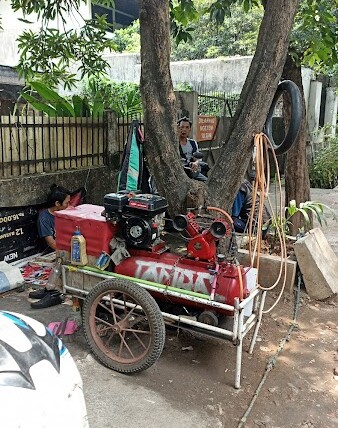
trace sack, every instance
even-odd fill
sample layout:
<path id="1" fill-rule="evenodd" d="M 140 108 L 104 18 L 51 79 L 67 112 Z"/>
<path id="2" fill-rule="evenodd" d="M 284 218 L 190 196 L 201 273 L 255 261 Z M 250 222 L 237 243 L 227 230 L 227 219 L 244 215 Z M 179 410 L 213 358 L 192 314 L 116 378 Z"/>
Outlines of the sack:
<path id="1" fill-rule="evenodd" d="M 0 293 L 6 292 L 20 286 L 25 282 L 19 268 L 11 265 L 4 261 L 0 261 Z"/>

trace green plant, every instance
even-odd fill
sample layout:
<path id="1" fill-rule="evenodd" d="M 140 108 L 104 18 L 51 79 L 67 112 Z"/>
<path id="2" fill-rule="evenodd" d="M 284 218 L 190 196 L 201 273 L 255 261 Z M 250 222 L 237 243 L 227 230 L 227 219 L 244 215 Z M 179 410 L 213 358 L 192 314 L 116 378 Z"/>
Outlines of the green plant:
<path id="1" fill-rule="evenodd" d="M 104 108 L 102 101 L 99 94 L 95 97 L 92 102 L 88 101 L 87 97 L 81 97 L 77 95 L 73 95 L 70 101 L 66 98 L 61 96 L 54 90 L 50 88 L 45 84 L 39 81 L 32 81 L 24 89 L 21 93 L 21 97 L 25 99 L 33 108 L 46 114 L 51 117 L 59 116 L 72 117 L 98 116 L 103 114 Z"/>
<path id="2" fill-rule="evenodd" d="M 139 35 L 140 27 L 139 20 L 135 20 L 132 24 L 125 28 L 122 28 L 114 31 L 113 39 L 114 47 L 117 52 L 140 53 L 140 33 Z"/>
<path id="3" fill-rule="evenodd" d="M 309 171 L 310 182 L 312 187 L 325 188 L 335 188 L 338 184 L 338 137 L 328 140 L 327 146 L 320 151 L 312 165 L 310 166 Z"/>
<path id="4" fill-rule="evenodd" d="M 273 216 L 272 217 L 269 222 L 270 226 L 270 229 L 276 237 L 278 229 L 281 233 L 285 235 L 288 233 L 292 224 L 292 217 L 298 213 L 302 215 L 304 219 L 306 227 L 311 225 L 310 214 L 317 220 L 320 226 L 327 225 L 327 216 L 331 215 L 336 222 L 337 220 L 337 216 L 335 212 L 331 208 L 324 204 L 319 202 L 309 201 L 304 202 L 299 204 L 298 208 L 295 200 L 291 200 L 285 208 L 285 216 L 281 218 L 279 215 Z"/>
<path id="5" fill-rule="evenodd" d="M 175 91 L 187 92 L 191 92 L 193 90 L 193 86 L 187 82 L 181 82 L 183 83 L 179 83 L 173 87 Z"/>
<path id="6" fill-rule="evenodd" d="M 93 76 L 84 82 L 83 94 L 92 100 L 96 97 L 100 98 L 105 109 L 111 109 L 116 113 L 118 117 L 127 116 L 134 116 L 140 114 L 142 111 L 142 102 L 139 87 L 137 84 L 125 82 L 116 82 L 105 75 L 98 76 Z"/>
<path id="7" fill-rule="evenodd" d="M 95 75 L 105 71 L 109 65 L 103 55 L 104 50 L 112 51 L 115 44 L 105 36 L 109 26 L 105 15 L 99 16 L 86 20 L 81 28 L 74 28 L 66 31 L 65 24 L 67 15 L 81 19 L 76 10 L 80 2 L 63 2 L 59 1 L 51 2 L 37 2 L 30 9 L 27 4 L 34 2 L 20 0 L 14 10 L 19 10 L 22 6 L 24 13 L 37 12 L 42 18 L 41 26 L 38 31 L 28 28 L 33 22 L 25 20 L 27 27 L 17 39 L 20 57 L 17 69 L 19 76 L 28 80 L 39 79 L 52 86 L 62 82 L 66 89 L 70 89 L 78 83 L 77 75 L 71 70 L 71 65 L 78 62 L 78 71 L 81 77 Z M 56 29 L 49 20 L 55 19 L 57 17 L 63 21 L 61 29 Z M 58 8 L 62 13 L 54 11 L 49 16 L 47 11 L 54 7 Z"/>

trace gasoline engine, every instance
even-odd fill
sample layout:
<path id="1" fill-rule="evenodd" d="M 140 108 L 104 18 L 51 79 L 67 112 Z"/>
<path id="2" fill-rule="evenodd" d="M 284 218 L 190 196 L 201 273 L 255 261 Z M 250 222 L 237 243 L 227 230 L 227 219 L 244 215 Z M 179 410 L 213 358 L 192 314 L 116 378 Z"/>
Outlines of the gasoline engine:
<path id="1" fill-rule="evenodd" d="M 166 199 L 158 195 L 146 194 L 133 194 L 132 196 L 128 193 L 122 191 L 118 193 L 111 193 L 104 196 L 104 215 L 106 220 L 120 225 L 122 235 L 126 242 L 127 246 L 145 249 L 153 249 L 155 241 L 160 243 L 160 236 L 164 226 L 164 214 L 167 207 L 167 203 Z"/>
<path id="2" fill-rule="evenodd" d="M 118 233 L 125 241 L 130 257 L 126 258 L 114 267 L 114 272 L 124 275 L 154 282 L 161 284 L 208 295 L 210 300 L 233 305 L 235 298 L 244 299 L 248 294 L 246 279 L 246 269 L 236 263 L 232 257 L 229 261 L 223 254 L 217 254 L 217 246 L 220 239 L 231 234 L 231 228 L 224 218 L 215 218 L 209 228 L 202 228 L 197 222 L 197 216 L 193 211 L 175 217 L 173 221 L 174 228 L 180 232 L 184 231 L 189 237 L 186 254 L 182 255 L 171 253 L 165 241 L 161 240 L 161 234 L 164 224 L 164 214 L 167 208 L 167 200 L 161 196 L 149 194 L 130 194 L 118 192 L 105 195 L 104 200 L 104 215 L 107 220 L 118 226 Z M 217 326 L 219 315 L 233 315 L 228 311 L 210 311 L 210 307 L 196 302 L 192 299 L 188 305 L 186 300 L 170 297 L 170 303 L 193 307 L 198 313 L 198 319 L 203 322 Z M 166 299 L 163 293 L 151 292 L 158 301 Z"/>

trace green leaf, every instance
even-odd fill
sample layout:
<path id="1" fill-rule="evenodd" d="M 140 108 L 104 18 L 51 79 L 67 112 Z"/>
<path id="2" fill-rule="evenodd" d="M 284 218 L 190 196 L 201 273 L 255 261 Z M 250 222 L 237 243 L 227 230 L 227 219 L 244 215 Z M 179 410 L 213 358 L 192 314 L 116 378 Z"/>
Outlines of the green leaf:
<path id="1" fill-rule="evenodd" d="M 51 117 L 55 117 L 56 116 L 56 112 L 55 108 L 38 100 L 34 97 L 26 93 L 21 93 L 21 96 L 27 101 L 28 101 L 31 106 L 37 110 L 45 113 L 49 116 Z"/>
<path id="2" fill-rule="evenodd" d="M 72 99 L 74 111 L 75 113 L 75 117 L 83 117 L 85 116 L 84 112 L 85 108 L 83 100 L 80 96 L 76 95 L 73 95 Z"/>
<path id="3" fill-rule="evenodd" d="M 99 116 L 103 114 L 104 110 L 104 104 L 102 99 L 101 96 L 97 96 L 99 97 L 95 97 L 94 100 L 92 110 L 93 117 Z"/>
<path id="4" fill-rule="evenodd" d="M 67 100 L 62 97 L 55 91 L 49 88 L 41 82 L 35 81 L 30 82 L 31 87 L 43 98 L 52 103 L 55 104 L 55 108 L 58 112 L 62 112 L 70 116 L 75 116 L 75 112 L 72 106 Z"/>
<path id="5" fill-rule="evenodd" d="M 310 223 L 310 220 L 308 214 L 305 209 L 299 208 L 298 211 L 299 212 L 302 214 L 306 223 Z"/>
<path id="6" fill-rule="evenodd" d="M 290 205 L 285 208 L 286 211 L 288 216 L 290 217 L 294 215 L 298 210 L 297 206 L 293 204 L 291 204 L 291 202 L 288 204 Z"/>
<path id="7" fill-rule="evenodd" d="M 32 24 L 35 22 L 27 20 L 23 18 L 17 18 L 18 20 L 24 23 L 31 24 Z"/>

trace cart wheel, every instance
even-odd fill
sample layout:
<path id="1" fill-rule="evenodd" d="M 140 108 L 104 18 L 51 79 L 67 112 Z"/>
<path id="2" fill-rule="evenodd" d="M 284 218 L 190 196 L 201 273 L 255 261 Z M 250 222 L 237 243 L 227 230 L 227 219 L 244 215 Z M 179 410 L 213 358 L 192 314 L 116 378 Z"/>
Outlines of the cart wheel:
<path id="1" fill-rule="evenodd" d="M 83 322 L 85 335 L 88 343 L 95 356 L 106 366 L 121 373 L 137 373 L 149 368 L 159 357 L 163 349 L 165 338 L 165 324 L 160 309 L 151 295 L 144 289 L 130 281 L 118 279 L 110 279 L 101 282 L 94 287 L 86 297 L 83 308 Z"/>

